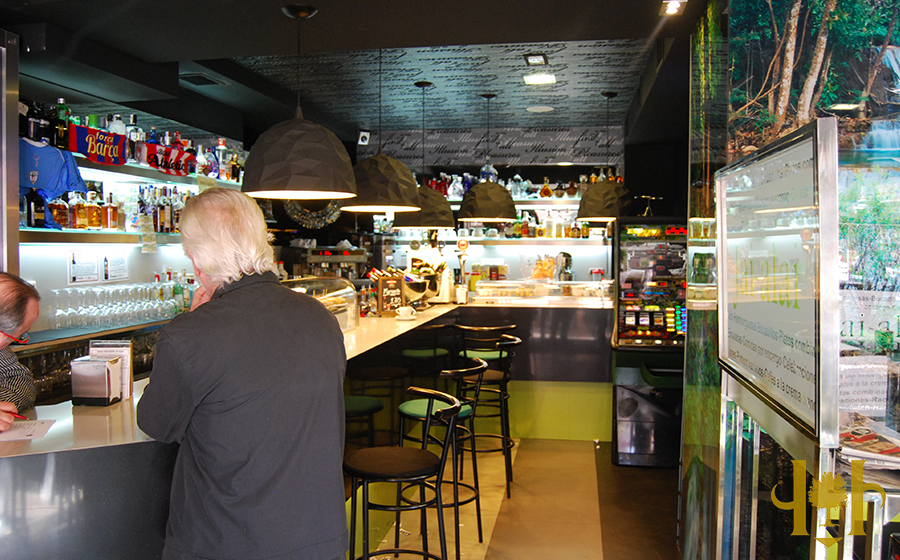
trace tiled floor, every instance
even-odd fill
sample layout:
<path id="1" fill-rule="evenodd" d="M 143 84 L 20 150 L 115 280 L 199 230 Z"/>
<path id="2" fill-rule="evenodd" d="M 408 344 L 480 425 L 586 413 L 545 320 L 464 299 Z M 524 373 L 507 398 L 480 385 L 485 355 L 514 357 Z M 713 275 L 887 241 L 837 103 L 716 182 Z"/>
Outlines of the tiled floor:
<path id="1" fill-rule="evenodd" d="M 461 560 L 624 560 L 640 559 L 678 560 L 679 556 L 676 547 L 677 469 L 659 469 L 614 466 L 610 460 L 610 444 L 586 442 L 545 440 L 520 440 L 514 449 L 514 480 L 511 499 L 505 498 L 502 454 L 497 453 L 479 454 L 479 463 L 485 543 L 478 543 L 474 509 L 474 505 L 463 506 L 460 514 Z M 405 514 L 401 526 L 404 534 L 402 541 L 410 546 L 419 546 L 417 514 Z M 452 534 L 452 510 L 447 510 L 449 558 L 456 558 Z M 430 547 L 438 551 L 437 540 L 432 530 Z"/>

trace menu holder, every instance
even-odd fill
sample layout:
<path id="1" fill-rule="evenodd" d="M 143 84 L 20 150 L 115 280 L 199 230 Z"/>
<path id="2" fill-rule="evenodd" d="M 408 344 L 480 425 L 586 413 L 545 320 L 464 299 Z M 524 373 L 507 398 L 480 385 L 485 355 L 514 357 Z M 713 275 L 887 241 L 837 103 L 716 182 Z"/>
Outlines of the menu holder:
<path id="1" fill-rule="evenodd" d="M 404 280 L 401 276 L 394 278 L 380 278 L 377 282 L 377 292 L 378 314 L 383 317 L 391 317 L 396 316 L 398 308 L 406 305 L 406 300 L 403 285 Z"/>

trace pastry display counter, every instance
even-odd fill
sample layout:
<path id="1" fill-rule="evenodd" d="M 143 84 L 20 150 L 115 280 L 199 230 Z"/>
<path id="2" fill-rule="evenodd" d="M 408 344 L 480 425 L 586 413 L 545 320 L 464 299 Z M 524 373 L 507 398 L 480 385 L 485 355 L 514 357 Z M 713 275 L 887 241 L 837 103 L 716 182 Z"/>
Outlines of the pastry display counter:
<path id="1" fill-rule="evenodd" d="M 470 295 L 470 303 L 477 305 L 527 307 L 563 307 L 609 309 L 613 307 L 613 295 L 614 285 L 612 280 L 595 281 L 476 281 L 476 291 Z"/>

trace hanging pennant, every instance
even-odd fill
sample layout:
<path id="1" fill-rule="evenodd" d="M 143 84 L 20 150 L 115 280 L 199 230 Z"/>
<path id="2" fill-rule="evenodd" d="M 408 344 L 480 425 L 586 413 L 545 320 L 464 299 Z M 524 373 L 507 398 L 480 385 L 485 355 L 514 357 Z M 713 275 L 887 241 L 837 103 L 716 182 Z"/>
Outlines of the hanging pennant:
<path id="1" fill-rule="evenodd" d="M 196 166 L 196 159 L 194 155 L 188 152 L 169 147 L 159 144 L 144 144 L 141 161 L 146 161 L 148 166 L 170 175 L 185 176 L 194 171 Z"/>
<path id="2" fill-rule="evenodd" d="M 125 153 L 126 136 L 112 133 L 101 130 L 83 126 L 70 124 L 69 129 L 69 151 L 81 153 L 90 160 L 99 163 L 109 165 L 122 165 L 126 162 Z"/>

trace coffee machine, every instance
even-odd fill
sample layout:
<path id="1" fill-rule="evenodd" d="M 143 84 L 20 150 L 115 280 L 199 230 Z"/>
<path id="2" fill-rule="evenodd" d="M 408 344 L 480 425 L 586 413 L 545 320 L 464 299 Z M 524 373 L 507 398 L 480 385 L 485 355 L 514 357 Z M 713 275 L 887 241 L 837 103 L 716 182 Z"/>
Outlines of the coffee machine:
<path id="1" fill-rule="evenodd" d="M 566 252 L 560 252 L 556 258 L 557 281 L 570 281 L 574 280 L 574 275 L 572 271 L 572 255 Z"/>

